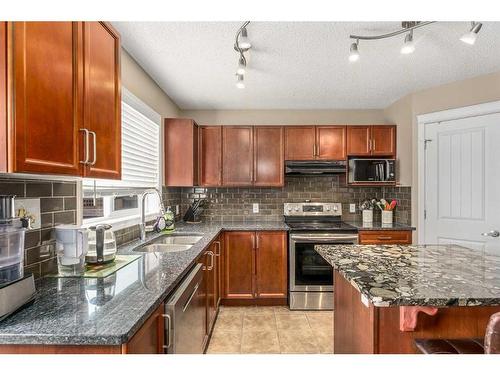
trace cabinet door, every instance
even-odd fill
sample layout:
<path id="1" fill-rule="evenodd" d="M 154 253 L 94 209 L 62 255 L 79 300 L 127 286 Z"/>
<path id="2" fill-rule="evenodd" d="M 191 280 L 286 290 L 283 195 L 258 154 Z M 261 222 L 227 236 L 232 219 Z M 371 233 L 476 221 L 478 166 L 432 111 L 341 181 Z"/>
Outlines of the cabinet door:
<path id="1" fill-rule="evenodd" d="M 254 186 L 283 186 L 284 182 L 284 168 L 283 131 L 283 127 L 254 127 Z"/>
<path id="2" fill-rule="evenodd" d="M 287 260 L 286 233 L 281 231 L 275 232 L 257 232 L 256 251 L 256 298 L 287 298 Z"/>
<path id="3" fill-rule="evenodd" d="M 165 184 L 169 187 L 174 187 L 197 186 L 198 145 L 198 127 L 194 121 L 190 119 L 172 118 L 165 119 L 164 138 L 164 166 Z"/>
<path id="4" fill-rule="evenodd" d="M 164 342 L 164 334 L 165 330 L 163 313 L 164 315 L 164 304 L 162 303 L 123 347 L 122 354 L 160 354 L 164 352 L 163 348 Z"/>
<path id="5" fill-rule="evenodd" d="M 370 126 L 347 126 L 347 155 L 352 156 L 370 156 Z"/>
<path id="6" fill-rule="evenodd" d="M 316 138 L 317 148 L 316 159 L 323 160 L 346 160 L 346 126 L 318 126 L 316 129 Z"/>
<path id="7" fill-rule="evenodd" d="M 252 127 L 242 126 L 232 127 L 234 126 L 223 126 L 223 182 L 224 186 L 251 186 L 253 183 L 253 131 Z"/>
<path id="8" fill-rule="evenodd" d="M 207 336 L 211 332 L 213 325 L 215 321 L 217 305 L 217 275 L 218 271 L 215 253 L 217 245 L 213 242 L 208 251 L 205 254 L 205 269 L 207 277 L 206 280 L 206 286 L 207 290 L 206 295 L 207 299 L 206 308 L 206 330 Z"/>
<path id="9" fill-rule="evenodd" d="M 43 173 L 79 175 L 80 169 L 78 146 L 80 122 L 80 102 L 79 98 L 81 63 L 80 55 L 81 47 L 81 23 L 75 22 L 13 22 L 12 27 L 13 57 L 13 130 L 10 154 L 12 158 L 9 170 L 13 172 Z"/>
<path id="10" fill-rule="evenodd" d="M 316 152 L 315 137 L 315 127 L 313 126 L 304 127 L 300 126 L 293 126 L 285 127 L 285 160 L 314 160 Z"/>
<path id="11" fill-rule="evenodd" d="M 254 279 L 255 259 L 254 252 L 255 232 L 226 232 L 224 240 L 224 298 L 229 299 L 252 299 L 254 296 Z"/>
<path id="12" fill-rule="evenodd" d="M 7 130 L 7 73 L 8 69 L 7 64 L 7 22 L 0 22 L 0 173 L 6 173 L 9 171 L 8 164 L 9 156 Z"/>
<path id="13" fill-rule="evenodd" d="M 94 133 L 90 137 L 90 163 L 84 170 L 84 176 L 89 177 L 116 179 L 121 179 L 121 99 L 120 76 L 120 41 L 119 36 L 109 24 L 101 22 L 83 22 L 84 54 L 84 122 L 83 127 Z"/>
<path id="14" fill-rule="evenodd" d="M 372 153 L 372 155 L 389 156 L 396 156 L 396 126 L 390 125 L 378 125 L 371 127 Z"/>
<path id="15" fill-rule="evenodd" d="M 210 187 L 222 185 L 222 128 L 219 126 L 201 126 L 199 130 L 199 154 L 200 176 L 199 180 L 200 186 Z"/>

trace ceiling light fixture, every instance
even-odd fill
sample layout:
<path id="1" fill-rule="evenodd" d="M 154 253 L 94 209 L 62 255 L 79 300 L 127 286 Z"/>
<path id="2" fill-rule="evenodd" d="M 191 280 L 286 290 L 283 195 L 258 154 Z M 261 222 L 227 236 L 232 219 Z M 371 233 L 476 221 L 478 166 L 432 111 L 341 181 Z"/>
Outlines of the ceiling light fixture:
<path id="1" fill-rule="evenodd" d="M 240 56 L 236 73 L 240 75 L 244 75 L 246 71 L 246 61 L 244 57 Z"/>
<path id="2" fill-rule="evenodd" d="M 415 50 L 415 46 L 413 40 L 413 31 L 411 31 L 407 34 L 406 35 L 404 40 L 404 44 L 400 50 L 401 54 L 410 54 L 414 52 Z"/>
<path id="3" fill-rule="evenodd" d="M 359 41 L 357 39 L 357 41 L 352 43 L 350 47 L 350 51 L 349 60 L 350 62 L 354 62 L 358 61 L 360 56 L 359 54 L 358 45 Z"/>
<path id="4" fill-rule="evenodd" d="M 353 62 L 359 60 L 359 53 L 358 49 L 359 41 L 362 40 L 370 41 L 391 38 L 402 34 L 406 34 L 404 44 L 401 49 L 401 54 L 410 54 L 414 52 L 415 48 L 415 44 L 413 38 L 413 31 L 419 28 L 427 26 L 436 22 L 437 21 L 403 21 L 401 24 L 401 29 L 389 33 L 376 35 L 350 35 L 350 39 L 356 41 L 351 44 L 350 50 L 349 61 Z M 475 42 L 478 34 L 482 27 L 482 23 L 478 22 L 472 22 L 470 30 L 459 39 L 472 46 Z"/>
<path id="5" fill-rule="evenodd" d="M 472 22 L 470 31 L 463 35 L 460 39 L 462 41 L 467 44 L 472 45 L 474 45 L 476 41 L 477 37 L 478 34 L 482 27 L 482 23 L 478 22 Z"/>
<path id="6" fill-rule="evenodd" d="M 245 88 L 244 77 L 244 76 L 240 74 L 236 74 L 237 78 L 236 87 L 239 89 L 243 89 Z"/>
<path id="7" fill-rule="evenodd" d="M 241 89 L 245 88 L 244 77 L 247 67 L 247 60 L 245 54 L 252 46 L 248 38 L 247 26 L 251 22 L 246 20 L 238 30 L 235 37 L 234 49 L 238 52 L 239 56 L 237 69 L 236 72 L 237 79 L 236 86 L 237 88 Z"/>

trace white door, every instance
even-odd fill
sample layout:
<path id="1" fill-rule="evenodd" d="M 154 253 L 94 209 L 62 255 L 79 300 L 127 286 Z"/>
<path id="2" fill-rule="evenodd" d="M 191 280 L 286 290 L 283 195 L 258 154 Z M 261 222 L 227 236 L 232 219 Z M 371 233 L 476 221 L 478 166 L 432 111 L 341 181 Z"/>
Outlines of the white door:
<path id="1" fill-rule="evenodd" d="M 495 231 L 500 231 L 500 113 L 434 123 L 425 124 L 426 149 L 425 154 L 425 243 L 430 244 L 454 243 L 486 252 L 500 254 L 500 237 L 495 237 Z M 482 233 L 489 233 L 488 237 Z"/>

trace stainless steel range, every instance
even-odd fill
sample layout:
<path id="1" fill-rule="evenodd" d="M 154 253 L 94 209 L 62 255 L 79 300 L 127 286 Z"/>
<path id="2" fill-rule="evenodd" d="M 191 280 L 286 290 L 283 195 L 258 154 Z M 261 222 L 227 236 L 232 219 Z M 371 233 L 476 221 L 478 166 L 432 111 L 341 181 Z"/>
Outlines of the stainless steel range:
<path id="1" fill-rule="evenodd" d="M 342 209 L 341 203 L 316 203 L 306 202 L 304 203 L 285 203 L 284 208 L 285 221 L 290 228 L 289 237 L 289 305 L 291 310 L 333 310 L 333 269 L 314 249 L 315 244 L 358 244 L 358 229 L 341 221 Z"/>

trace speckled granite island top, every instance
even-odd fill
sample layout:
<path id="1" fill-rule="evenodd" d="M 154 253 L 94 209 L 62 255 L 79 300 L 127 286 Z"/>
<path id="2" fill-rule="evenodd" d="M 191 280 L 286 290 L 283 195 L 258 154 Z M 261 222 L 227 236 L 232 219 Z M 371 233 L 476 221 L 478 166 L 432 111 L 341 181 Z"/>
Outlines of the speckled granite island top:
<path id="1" fill-rule="evenodd" d="M 160 304 L 174 289 L 195 263 L 197 258 L 222 230 L 228 231 L 241 230 L 287 230 L 285 224 L 280 222 L 258 223 L 238 223 L 178 225 L 176 231 L 180 233 L 203 233 L 203 238 L 190 249 L 184 252 L 166 253 L 143 253 L 133 252 L 134 248 L 145 243 L 135 241 L 119 248 L 118 254 L 143 254 L 143 256 L 110 276 L 100 279 L 78 278 L 44 278 L 37 282 L 37 294 L 35 302 L 0 323 L 0 344 L 88 345 L 120 345 L 128 341 Z M 148 241 L 152 241 L 161 235 L 157 234 L 149 236 Z"/>
<path id="2" fill-rule="evenodd" d="M 390 245 L 316 245 L 315 250 L 337 270 L 363 295 L 376 307 L 414 305 L 412 306 L 495 306 L 500 305 L 500 255 L 485 255 L 478 251 L 455 245 L 430 245 L 412 246 Z"/>

